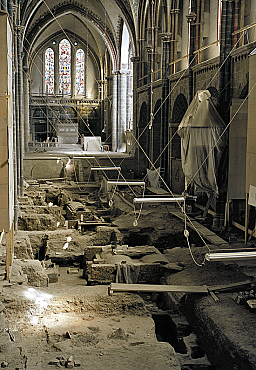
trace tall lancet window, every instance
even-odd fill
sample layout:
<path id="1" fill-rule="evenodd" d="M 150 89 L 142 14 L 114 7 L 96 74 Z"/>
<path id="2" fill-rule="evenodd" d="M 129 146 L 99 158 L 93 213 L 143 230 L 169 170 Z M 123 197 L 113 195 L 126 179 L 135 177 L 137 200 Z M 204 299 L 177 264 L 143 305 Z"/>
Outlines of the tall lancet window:
<path id="1" fill-rule="evenodd" d="M 47 48 L 47 49 L 45 52 L 45 93 L 48 94 L 54 94 L 54 52 L 51 48 Z"/>
<path id="2" fill-rule="evenodd" d="M 71 94 L 71 49 L 70 42 L 66 39 L 64 39 L 60 42 L 59 47 L 59 90 L 60 94 L 69 95 Z"/>
<path id="3" fill-rule="evenodd" d="M 84 52 L 82 49 L 78 49 L 76 53 L 76 95 L 84 95 L 85 90 L 84 75 L 85 70 L 84 66 L 85 56 Z"/>

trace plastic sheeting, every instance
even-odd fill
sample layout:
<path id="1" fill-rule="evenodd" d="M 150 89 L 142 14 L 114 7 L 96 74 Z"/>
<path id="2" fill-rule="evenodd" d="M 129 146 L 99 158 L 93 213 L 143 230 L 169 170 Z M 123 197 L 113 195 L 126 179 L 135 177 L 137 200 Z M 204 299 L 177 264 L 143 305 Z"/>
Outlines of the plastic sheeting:
<path id="1" fill-rule="evenodd" d="M 198 91 L 188 108 L 178 128 L 178 133 L 181 138 L 181 151 L 182 167 L 188 184 L 192 183 L 208 193 L 214 193 L 217 197 L 219 193 L 219 186 L 222 186 L 219 166 L 223 159 L 223 153 L 228 144 L 228 137 L 227 132 L 224 132 L 226 125 L 220 116 L 211 100 L 211 93 L 207 90 L 202 91 Z"/>
<path id="2" fill-rule="evenodd" d="M 151 187 L 155 188 L 159 188 L 160 186 L 159 178 L 160 176 L 160 167 L 155 170 L 151 170 L 147 169 L 147 174 L 148 180 L 150 184 Z"/>
<path id="3" fill-rule="evenodd" d="M 137 283 L 138 276 L 140 271 L 140 265 L 135 265 L 124 263 L 126 264 L 120 263 L 118 264 L 117 264 L 116 283 L 122 283 L 133 284 Z"/>

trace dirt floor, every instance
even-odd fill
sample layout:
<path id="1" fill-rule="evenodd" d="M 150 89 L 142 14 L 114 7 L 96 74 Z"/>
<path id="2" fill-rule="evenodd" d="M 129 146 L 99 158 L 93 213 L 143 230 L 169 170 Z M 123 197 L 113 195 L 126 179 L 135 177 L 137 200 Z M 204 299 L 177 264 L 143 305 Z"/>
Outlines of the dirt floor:
<path id="1" fill-rule="evenodd" d="M 248 281 L 254 282 L 256 271 L 253 263 L 233 263 L 207 262 L 201 267 L 194 263 L 183 235 L 184 223 L 170 213 L 166 206 L 145 206 L 135 228 L 133 224 L 135 218 L 133 209 L 117 195 L 114 200 L 114 207 L 107 216 L 107 225 L 81 231 L 68 227 L 63 217 L 66 203 L 72 199 L 78 201 L 85 197 L 83 192 L 74 194 L 66 189 L 60 193 L 58 189 L 46 192 L 30 186 L 22 203 L 24 207 L 20 215 L 20 225 L 29 225 L 28 230 L 19 231 L 15 237 L 15 258 L 11 281 L 1 280 L 1 301 L 4 306 L 0 311 L 0 365 L 12 369 L 35 369 L 76 368 L 91 370 L 143 369 L 148 370 L 252 369 L 256 369 L 255 353 L 255 313 L 250 311 L 245 304 L 241 305 L 233 299 L 239 293 L 215 293 L 220 301 L 216 303 L 210 295 L 165 294 L 146 294 L 116 293 L 112 296 L 108 295 L 108 284 L 89 284 L 84 278 L 83 256 L 86 247 L 113 244 L 135 246 L 148 245 L 157 247 L 163 254 L 143 256 L 143 264 L 159 264 L 163 267 L 159 284 L 213 286 Z M 191 231 L 190 239 L 194 259 L 201 264 L 207 249 L 198 236 Z M 54 271 L 55 282 L 47 283 L 47 273 L 38 260 L 39 255 L 41 261 L 54 260 Z M 91 209 L 102 209 L 95 192 L 92 198 L 88 194 L 84 203 Z M 50 231 L 43 216 L 50 200 L 56 202 L 54 211 L 50 212 Z M 227 367 L 220 349 L 221 345 L 226 350 L 227 360 L 231 365 Z M 41 207 L 45 208 L 39 216 L 31 216 L 41 212 Z M 4 240 L 1 252 L 4 257 Z M 29 204 L 27 213 L 25 204 Z"/>

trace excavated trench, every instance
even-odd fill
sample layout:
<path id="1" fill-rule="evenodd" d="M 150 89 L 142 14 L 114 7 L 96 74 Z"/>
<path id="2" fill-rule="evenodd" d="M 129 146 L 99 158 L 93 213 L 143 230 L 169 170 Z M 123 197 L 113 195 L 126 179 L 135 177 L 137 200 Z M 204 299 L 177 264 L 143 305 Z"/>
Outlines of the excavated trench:
<path id="1" fill-rule="evenodd" d="M 193 328 L 186 318 L 186 310 L 182 311 L 173 309 L 175 305 L 170 304 L 170 298 L 163 294 L 157 294 L 146 295 L 141 294 L 146 306 L 152 317 L 155 323 L 155 333 L 159 342 L 166 342 L 172 345 L 179 357 L 182 370 L 218 370 L 220 369 L 210 363 L 207 357 L 208 352 L 212 359 L 212 353 L 209 342 L 206 349 L 204 345 L 206 341 L 203 344 L 195 334 L 195 332 L 200 334 L 200 328 L 197 327 L 197 321 L 193 320 L 194 314 L 188 314 L 188 319 L 193 322 Z M 126 220 L 123 227 L 114 226 L 121 232 L 121 237 L 116 232 L 108 233 L 106 240 L 100 239 L 101 245 L 117 245 L 119 241 L 118 238 L 122 239 L 122 244 L 131 247 L 150 245 L 165 253 L 168 249 L 177 248 L 183 248 L 186 246 L 182 228 L 168 231 L 164 226 L 157 227 L 149 226 L 148 222 L 138 228 L 128 227 Z M 52 240 L 52 236 L 56 231 L 37 231 L 38 235 L 32 235 L 28 234 L 30 241 L 31 252 L 34 258 L 43 261 L 49 259 L 54 263 L 60 266 L 78 267 L 85 270 L 87 259 L 82 251 L 67 253 L 63 254 L 58 250 L 62 250 L 64 242 L 56 239 Z M 47 202 L 52 201 L 55 205 L 66 204 L 63 200 L 63 195 L 48 194 Z M 190 234 L 191 243 L 201 247 L 203 242 L 193 230 Z M 82 243 L 82 239 L 72 241 L 74 247 L 73 250 Z M 81 237 L 90 236 L 96 232 L 84 232 Z M 115 216 L 122 215 L 122 211 L 117 208 L 115 211 Z M 65 239 L 67 235 L 77 231 L 70 230 L 70 233 L 66 230 L 63 234 Z M 52 245 L 60 243 L 54 252 L 51 251 Z M 107 214 L 106 221 L 109 222 L 111 217 Z M 92 245 L 98 245 L 95 238 Z M 148 284 L 157 282 L 148 280 Z M 88 276 L 84 272 L 83 276 Z M 192 305 L 189 310 L 193 310 Z M 43 204 L 38 201 L 37 204 Z M 154 223 L 154 217 L 151 221 Z"/>

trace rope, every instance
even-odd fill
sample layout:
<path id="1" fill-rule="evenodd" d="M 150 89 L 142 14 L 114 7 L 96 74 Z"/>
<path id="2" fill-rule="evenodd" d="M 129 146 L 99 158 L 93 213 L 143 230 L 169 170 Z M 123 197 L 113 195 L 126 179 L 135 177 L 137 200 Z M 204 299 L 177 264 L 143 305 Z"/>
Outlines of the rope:
<path id="1" fill-rule="evenodd" d="M 134 228 L 135 227 L 138 225 L 138 221 L 141 215 L 142 210 L 143 206 L 143 203 L 141 203 L 139 212 L 137 218 L 136 217 L 136 211 L 135 204 L 133 204 L 134 208 L 134 213 L 135 219 L 133 223 Z M 145 193 L 145 183 L 143 187 L 143 192 L 142 196 L 144 199 Z"/>
<path id="2" fill-rule="evenodd" d="M 153 118 L 158 112 L 162 106 L 171 94 L 173 90 L 176 86 L 187 70 L 190 66 L 190 63 L 187 68 L 176 83 L 172 89 L 153 116 L 152 115 L 153 113 L 151 109 L 150 123 L 148 123 L 140 134 L 137 140 L 132 132 L 132 135 L 136 142 L 139 146 L 146 157 L 151 164 L 153 168 L 155 168 L 154 164 L 157 162 L 166 149 L 170 144 L 173 138 L 176 134 L 178 130 L 176 131 L 160 154 L 157 159 L 153 164 L 152 162 L 138 141 L 147 128 L 147 127 L 152 128 L 151 123 L 153 122 Z M 243 33 L 240 38 L 237 42 L 224 61 L 214 76 L 211 81 L 215 78 L 218 73 L 236 45 L 240 40 L 243 35 Z M 53 17 L 55 19 L 66 36 L 69 39 L 65 32 L 45 1 L 43 0 Z M 222 136 L 225 132 L 240 109 L 244 102 L 243 102 L 222 134 L 219 139 L 220 140 Z M 174 196 L 172 192 L 167 185 L 161 175 L 159 176 L 172 196 Z M 193 224 L 189 217 L 185 214 L 185 220 L 190 222 L 193 226 L 199 235 L 200 234 Z M 109 155 L 107 155 L 110 161 L 114 164 L 112 160 Z M 207 159 L 207 157 L 202 164 L 199 169 L 201 168 Z M 89 127 L 89 129 L 93 136 L 96 136 L 92 132 Z M 152 0 L 152 12 L 153 10 L 153 6 L 154 2 Z M 177 202 L 178 206 L 182 209 L 181 205 Z M 125 182 L 126 180 L 120 172 L 119 177 L 120 175 L 124 178 Z M 252 90 L 251 89 L 247 96 L 247 98 Z M 151 59 L 151 63 L 153 59 L 153 54 Z M 126 159 L 124 157 L 121 163 Z M 153 13 L 152 14 L 152 23 L 153 21 Z M 212 149 L 214 149 L 218 142 L 215 145 Z M 211 82 L 208 83 L 208 88 Z M 133 191 L 131 187 L 128 185 L 131 190 Z M 152 36 L 152 43 L 153 41 L 153 34 Z M 152 48 L 152 55 L 153 53 L 153 46 Z M 81 117 L 82 121 L 84 122 L 83 118 Z M 141 212 L 140 210 L 139 215 L 140 217 Z M 186 239 L 189 237 L 185 235 Z M 196 55 L 191 62 L 192 63 Z M 109 102 L 111 100 L 108 98 Z M 114 110 L 116 108 L 113 106 Z M 254 88 L 256 82 L 253 87 Z M 186 227 L 185 230 L 186 232 Z"/>

